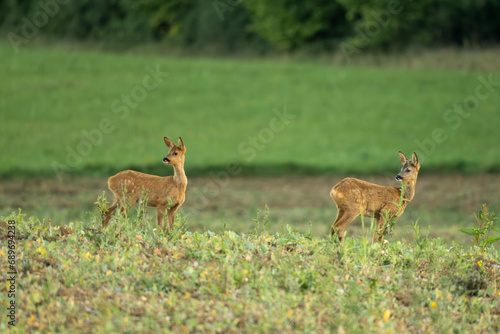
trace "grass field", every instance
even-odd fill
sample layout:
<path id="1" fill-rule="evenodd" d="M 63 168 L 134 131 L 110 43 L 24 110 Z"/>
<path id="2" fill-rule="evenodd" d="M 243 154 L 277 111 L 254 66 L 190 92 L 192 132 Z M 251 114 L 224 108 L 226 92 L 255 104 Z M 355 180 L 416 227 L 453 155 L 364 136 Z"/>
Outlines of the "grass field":
<path id="1" fill-rule="evenodd" d="M 479 72 L 459 70 L 415 70 L 396 68 L 339 67 L 302 61 L 286 62 L 271 60 L 248 61 L 177 58 L 74 51 L 63 49 L 25 48 L 15 55 L 7 44 L 0 44 L 2 80 L 0 84 L 0 119 L 2 124 L 0 176 L 7 177 L 42 176 L 53 177 L 64 174 L 108 176 L 111 172 L 130 167 L 161 174 L 165 171 L 160 162 L 166 151 L 162 138 L 182 136 L 187 147 L 186 169 L 190 176 L 205 174 L 210 169 L 225 170 L 231 161 L 242 167 L 238 174 L 279 175 L 286 173 L 381 173 L 393 168 L 399 150 L 419 153 L 423 171 L 476 173 L 498 171 L 500 167 L 497 145 L 500 122 L 500 72 Z M 453 104 L 466 105 L 462 110 Z"/>
<path id="2" fill-rule="evenodd" d="M 297 59 L 224 60 L 88 51 L 71 47 L 29 45 L 15 55 L 8 44 L 0 44 L 0 121 L 3 129 L 0 139 L 0 257 L 5 285 L 2 307 L 8 307 L 9 282 L 5 276 L 10 254 L 15 251 L 17 326 L 9 326 L 2 312 L 0 331 L 8 333 L 85 332 L 203 332 L 212 333 L 279 332 L 386 333 L 496 332 L 500 331 L 500 268 L 498 247 L 477 247 L 459 228 L 472 227 L 475 212 L 483 202 L 498 212 L 500 177 L 499 137 L 500 73 L 499 67 L 479 66 L 490 70 L 451 69 L 453 53 L 429 62 L 432 66 L 412 69 L 386 58 L 383 67 L 343 66 Z M 143 212 L 136 206 L 127 218 L 113 219 L 106 230 L 102 230 L 96 201 L 103 192 L 112 201 L 105 179 L 125 167 L 160 175 L 172 175 L 172 169 L 161 162 L 167 151 L 161 137 L 182 138 L 187 147 L 186 170 L 190 183 L 173 232 L 155 229 L 152 207 L 143 222 Z M 378 184 L 395 185 L 394 177 L 400 168 L 397 152 L 417 152 L 422 166 L 415 196 L 385 244 L 371 244 L 370 219 L 353 221 L 342 244 L 327 236 L 337 211 L 327 192 L 344 176 L 358 176 Z M 16 236 L 10 239 L 7 227 L 16 225 Z"/>
<path id="3" fill-rule="evenodd" d="M 100 230 L 100 216 L 94 216 L 87 221 L 54 227 L 41 222 L 33 217 L 29 219 L 15 213 L 0 223 L 2 239 L 7 239 L 7 226 L 15 225 L 17 281 L 6 285 L 17 292 L 17 327 L 8 326 L 4 316 L 0 322 L 0 329 L 7 333 L 85 332 L 162 333 L 202 332 L 209 333 L 246 333 L 263 332 L 382 333 L 411 332 L 420 333 L 455 332 L 466 333 L 497 332 L 500 328 L 500 271 L 498 250 L 493 247 L 482 248 L 443 243 L 442 239 L 430 239 L 417 227 L 414 242 L 395 242 L 384 245 L 372 244 L 370 232 L 356 239 L 349 238 L 340 245 L 330 238 L 312 238 L 308 232 L 300 233 L 288 226 L 283 232 L 270 233 L 266 230 L 265 218 L 254 223 L 253 230 L 246 234 L 238 234 L 233 231 L 196 233 L 186 232 L 182 226 L 182 217 L 173 233 L 165 233 L 144 225 L 141 219 L 113 220 L 105 231 Z M 7 242 L 1 242 L 0 254 L 3 263 L 9 253 Z"/>

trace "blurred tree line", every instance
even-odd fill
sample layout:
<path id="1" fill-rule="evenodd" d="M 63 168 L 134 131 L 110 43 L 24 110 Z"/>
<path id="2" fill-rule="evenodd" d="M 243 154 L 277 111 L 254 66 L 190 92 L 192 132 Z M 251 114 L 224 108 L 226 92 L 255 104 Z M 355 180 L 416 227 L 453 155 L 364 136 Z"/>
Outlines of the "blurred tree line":
<path id="1" fill-rule="evenodd" d="M 341 50 L 346 53 L 356 53 L 362 48 L 377 50 L 398 50 L 413 45 L 428 47 L 440 45 L 477 47 L 497 44 L 500 39 L 500 0 L 308 0 L 125 0 L 0 0 L 0 28 L 3 36 L 10 40 L 18 38 L 27 40 L 39 32 L 46 37 L 55 38 L 94 41 L 111 41 L 120 43 L 165 42 L 196 50 L 211 49 L 221 52 L 235 52 L 243 50 L 262 52 L 276 49 L 290 51 L 298 50 L 319 51 Z"/>

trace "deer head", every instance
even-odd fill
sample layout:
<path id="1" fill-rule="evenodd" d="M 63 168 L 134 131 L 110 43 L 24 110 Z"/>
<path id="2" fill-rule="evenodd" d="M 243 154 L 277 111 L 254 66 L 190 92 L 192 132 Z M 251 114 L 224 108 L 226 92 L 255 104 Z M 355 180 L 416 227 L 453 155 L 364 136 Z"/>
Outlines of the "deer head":
<path id="1" fill-rule="evenodd" d="M 179 140 L 177 145 L 169 139 L 165 136 L 164 139 L 165 143 L 169 149 L 168 155 L 163 158 L 163 162 L 166 164 L 175 165 L 184 163 L 184 155 L 186 151 L 186 148 L 183 143 L 181 138 L 179 136 Z"/>
<path id="2" fill-rule="evenodd" d="M 405 182 L 405 184 L 409 184 L 415 182 L 416 182 L 417 177 L 420 166 L 416 153 L 414 152 L 410 161 L 400 150 L 399 154 L 400 160 L 403 166 L 400 171 L 395 177 L 397 181 Z"/>

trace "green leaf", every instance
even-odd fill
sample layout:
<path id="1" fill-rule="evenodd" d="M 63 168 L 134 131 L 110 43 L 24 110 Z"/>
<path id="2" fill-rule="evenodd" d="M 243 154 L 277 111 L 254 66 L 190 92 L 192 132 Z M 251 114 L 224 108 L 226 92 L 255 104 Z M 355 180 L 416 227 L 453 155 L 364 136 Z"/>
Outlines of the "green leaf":
<path id="1" fill-rule="evenodd" d="M 475 234 L 475 229 L 473 228 L 460 228 L 459 231 L 468 235 L 474 236 L 476 233 Z"/>
<path id="2" fill-rule="evenodd" d="M 496 231 L 500 231 L 500 228 L 491 228 L 491 230 Z"/>
<path id="3" fill-rule="evenodd" d="M 490 237 L 486 240 L 488 244 L 494 243 L 498 241 L 500 241 L 500 235 L 494 235 L 496 236 L 492 236 Z"/>

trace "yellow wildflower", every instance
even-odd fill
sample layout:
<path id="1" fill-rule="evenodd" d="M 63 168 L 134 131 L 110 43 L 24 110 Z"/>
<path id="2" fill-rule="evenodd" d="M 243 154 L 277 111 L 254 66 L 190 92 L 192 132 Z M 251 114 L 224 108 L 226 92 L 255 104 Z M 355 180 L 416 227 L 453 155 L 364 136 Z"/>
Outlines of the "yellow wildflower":
<path id="1" fill-rule="evenodd" d="M 384 311 L 383 315 L 383 319 L 386 323 L 387 322 L 390 320 L 391 313 L 392 312 L 388 309 Z"/>
<path id="2" fill-rule="evenodd" d="M 437 307 L 437 303 L 436 302 L 432 302 L 431 305 L 432 309 L 433 308 Z"/>
<path id="3" fill-rule="evenodd" d="M 46 249 L 45 249 L 41 247 L 40 247 L 36 249 L 36 252 L 38 252 L 42 255 L 45 255 L 47 253 Z"/>
<path id="4" fill-rule="evenodd" d="M 205 280 L 206 280 L 206 278 L 208 274 L 209 273 L 205 270 L 203 270 L 200 275 L 200 279 Z"/>
<path id="5" fill-rule="evenodd" d="M 84 254 L 83 253 L 83 257 L 87 259 L 91 259 L 94 257 L 88 252 Z"/>

